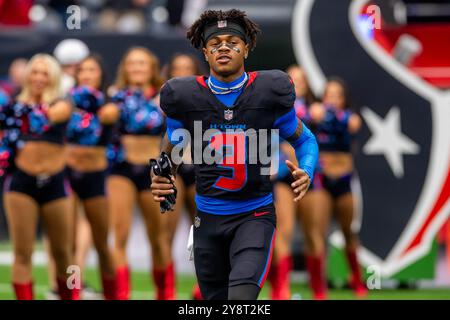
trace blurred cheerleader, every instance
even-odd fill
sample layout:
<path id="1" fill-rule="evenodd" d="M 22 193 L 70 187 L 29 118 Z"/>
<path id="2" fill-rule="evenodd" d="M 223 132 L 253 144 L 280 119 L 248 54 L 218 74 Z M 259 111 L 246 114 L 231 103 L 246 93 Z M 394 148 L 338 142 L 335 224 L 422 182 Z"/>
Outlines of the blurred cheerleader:
<path id="1" fill-rule="evenodd" d="M 164 128 L 164 117 L 154 101 L 162 84 L 159 74 L 159 63 L 156 57 L 148 49 L 140 47 L 134 47 L 127 52 L 120 63 L 115 87 L 117 91 L 111 99 L 120 107 L 119 134 L 112 153 L 114 159 L 110 175 L 107 182 L 109 203 L 113 218 L 115 239 L 115 256 L 117 267 L 118 294 L 120 299 L 129 299 L 130 289 L 130 279 L 126 248 L 133 217 L 133 209 L 136 201 L 144 220 L 151 247 L 153 267 L 153 278 L 157 290 L 156 299 L 175 299 L 175 274 L 170 252 L 168 225 L 168 216 L 160 213 L 159 204 L 153 201 L 150 186 L 148 160 L 159 156 L 161 139 Z"/>
<path id="2" fill-rule="evenodd" d="M 1 129 L 6 130 L 16 149 L 13 171 L 4 180 L 4 204 L 14 250 L 14 261 L 12 269 L 12 281 L 17 299 L 33 299 L 32 264 L 32 255 L 36 234 L 38 219 L 42 219 L 56 265 L 56 281 L 60 299 L 78 299 L 80 293 L 76 287 L 68 286 L 66 269 L 73 264 L 71 251 L 73 241 L 72 237 L 73 217 L 70 210 L 70 187 L 64 176 L 65 159 L 63 142 L 67 123 L 71 114 L 71 107 L 69 102 L 58 99 L 59 85 L 61 70 L 55 59 L 45 54 L 37 54 L 28 62 L 23 88 L 14 103 L 1 109 Z"/>
<path id="3" fill-rule="evenodd" d="M 106 156 L 106 145 L 110 142 L 114 125 L 119 117 L 119 109 L 114 103 L 105 103 L 103 92 L 105 85 L 105 78 L 103 65 L 100 56 L 90 55 L 80 63 L 75 75 L 77 86 L 71 90 L 69 94 L 75 108 L 67 128 L 67 140 L 68 144 L 66 149 L 67 175 L 74 193 L 73 213 L 78 221 L 75 230 L 75 261 L 80 267 L 84 268 L 86 256 L 93 240 L 98 255 L 104 296 L 108 300 L 116 299 L 115 268 L 112 253 L 108 246 L 109 215 L 105 189 L 106 174 L 108 163 Z M 83 207 L 85 215 L 78 214 L 79 203 Z"/>
<path id="4" fill-rule="evenodd" d="M 296 161 L 294 150 L 286 141 L 280 144 L 279 170 L 276 177 L 276 182 L 274 186 L 275 205 L 277 214 L 277 234 L 270 272 L 268 276 L 271 286 L 271 299 L 276 300 L 285 300 L 290 299 L 290 273 L 293 267 L 293 262 L 291 254 L 291 245 L 295 223 L 295 217 L 296 209 L 295 204 L 292 200 L 292 187 L 289 185 L 294 182 L 293 178 L 284 160 L 289 160 L 295 163 Z M 301 118 L 309 106 L 316 101 L 307 81 L 304 71 L 298 65 L 292 65 L 286 71 L 294 83 L 296 96 L 295 105 L 296 115 Z"/>
<path id="5" fill-rule="evenodd" d="M 362 279 L 356 254 L 358 246 L 358 236 L 351 228 L 354 216 L 353 196 L 351 188 L 351 180 L 354 169 L 352 150 L 353 136 L 360 130 L 361 120 L 358 115 L 350 111 L 349 98 L 349 92 L 344 82 L 337 78 L 331 78 L 327 83 L 323 97 L 323 103 L 312 104 L 307 113 L 304 113 L 303 117 L 317 138 L 320 153 L 319 160 L 320 164 L 316 170 L 314 180 L 309 191 L 303 200 L 299 202 L 300 218 L 306 242 L 306 262 L 310 277 L 310 283 L 315 299 L 327 299 L 327 291 L 325 271 L 326 238 L 332 213 L 334 213 L 341 228 L 346 244 L 345 250 L 351 273 L 350 284 L 359 298 L 367 295 L 367 289 Z"/>

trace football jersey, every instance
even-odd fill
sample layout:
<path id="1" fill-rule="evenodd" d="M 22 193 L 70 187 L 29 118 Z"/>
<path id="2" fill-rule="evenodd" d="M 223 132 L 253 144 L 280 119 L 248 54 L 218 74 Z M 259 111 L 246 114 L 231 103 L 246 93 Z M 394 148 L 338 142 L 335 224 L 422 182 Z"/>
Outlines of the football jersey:
<path id="1" fill-rule="evenodd" d="M 233 105 L 227 108 L 211 91 L 207 85 L 203 76 L 197 77 L 175 78 L 168 81 L 161 90 L 161 107 L 168 117 L 181 123 L 183 128 L 187 130 L 192 138 L 191 149 L 196 175 L 196 190 L 198 195 L 229 200 L 240 200 L 251 199 L 265 196 L 271 193 L 272 187 L 269 174 L 262 174 L 264 168 L 270 169 L 270 161 L 263 164 L 257 155 L 261 153 L 259 146 L 265 146 L 262 152 L 270 158 L 271 152 L 271 131 L 276 120 L 293 110 L 295 95 L 294 87 L 289 77 L 283 72 L 277 70 L 253 72 L 248 73 L 249 79 L 244 89 Z M 205 148 L 223 155 L 219 163 L 209 164 L 196 158 L 198 149 L 202 154 Z M 209 139 L 202 139 L 200 148 L 200 142 L 194 131 L 201 124 L 202 138 L 207 129 L 216 129 L 217 133 Z M 267 139 L 260 140 L 258 133 L 262 129 L 266 129 Z M 255 132 L 257 137 L 253 136 L 248 132 Z M 227 129 L 238 129 L 228 133 Z M 248 152 L 254 149 L 258 152 Z"/>

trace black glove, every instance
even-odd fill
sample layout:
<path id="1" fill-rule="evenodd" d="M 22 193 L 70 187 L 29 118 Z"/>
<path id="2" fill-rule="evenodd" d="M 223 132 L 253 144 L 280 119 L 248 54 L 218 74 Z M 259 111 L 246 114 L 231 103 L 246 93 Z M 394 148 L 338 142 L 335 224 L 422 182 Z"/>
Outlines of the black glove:
<path id="1" fill-rule="evenodd" d="M 150 159 L 150 166 L 152 171 L 154 175 L 164 177 L 171 181 L 172 175 L 172 169 L 173 167 L 170 159 L 166 153 L 162 152 L 160 156 L 157 160 L 155 159 Z M 164 201 L 160 202 L 160 212 L 163 213 L 167 211 L 174 211 L 174 206 L 176 202 L 177 190 L 174 184 L 172 184 L 173 186 L 174 193 L 170 195 L 166 195 Z"/>

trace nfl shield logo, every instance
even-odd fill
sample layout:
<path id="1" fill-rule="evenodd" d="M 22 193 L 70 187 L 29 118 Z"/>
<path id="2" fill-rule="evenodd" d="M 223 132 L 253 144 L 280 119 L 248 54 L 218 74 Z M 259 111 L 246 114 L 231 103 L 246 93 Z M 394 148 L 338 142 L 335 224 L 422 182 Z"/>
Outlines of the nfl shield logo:
<path id="1" fill-rule="evenodd" d="M 218 28 L 223 28 L 227 27 L 227 21 L 225 20 L 221 20 L 219 21 L 218 22 Z"/>
<path id="2" fill-rule="evenodd" d="M 225 120 L 230 121 L 233 117 L 233 110 L 228 109 L 224 111 L 224 116 Z"/>

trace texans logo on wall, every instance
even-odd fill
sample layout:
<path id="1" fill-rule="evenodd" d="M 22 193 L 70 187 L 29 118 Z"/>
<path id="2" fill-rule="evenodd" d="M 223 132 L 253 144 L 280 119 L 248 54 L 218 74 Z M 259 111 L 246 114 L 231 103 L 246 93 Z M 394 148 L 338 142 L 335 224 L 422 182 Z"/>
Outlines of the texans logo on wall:
<path id="1" fill-rule="evenodd" d="M 375 42 L 361 33 L 358 24 L 358 18 L 364 7 L 368 4 L 368 0 L 300 0 L 296 7 L 293 19 L 293 41 L 296 57 L 305 70 L 313 91 L 317 94 L 322 93 L 327 76 L 338 75 L 348 81 L 355 103 L 359 106 L 364 124 L 358 142 L 359 149 L 356 159 L 357 178 L 353 182 L 356 197 L 357 225 L 363 247 L 360 253 L 361 262 L 365 265 L 380 265 L 382 275 L 391 276 L 413 263 L 428 253 L 435 235 L 450 214 L 450 91 L 440 90 L 427 82 L 398 62 Z M 343 242 L 340 234 L 336 233 L 330 239 L 336 245 L 341 246 Z"/>

